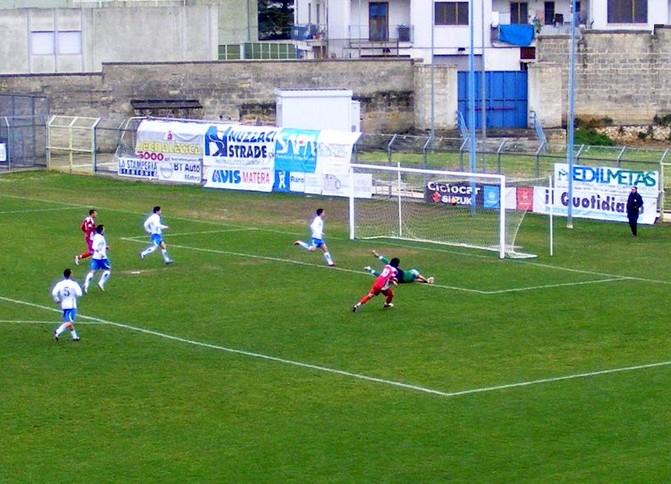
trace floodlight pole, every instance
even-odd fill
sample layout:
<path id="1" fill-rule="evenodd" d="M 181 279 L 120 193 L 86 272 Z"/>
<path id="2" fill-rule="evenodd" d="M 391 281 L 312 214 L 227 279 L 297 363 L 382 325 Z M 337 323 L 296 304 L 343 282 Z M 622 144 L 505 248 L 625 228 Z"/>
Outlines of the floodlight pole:
<path id="1" fill-rule="evenodd" d="M 432 7 L 431 38 L 431 64 L 430 69 L 431 79 L 431 91 L 430 95 L 431 97 L 430 120 L 430 135 L 433 141 L 435 134 L 435 109 L 434 105 L 435 101 L 435 61 L 434 57 L 435 51 L 435 3 Z"/>
<path id="2" fill-rule="evenodd" d="M 567 228 L 572 229 L 573 227 L 572 215 L 573 211 L 573 173 L 574 151 L 575 107 L 575 65 L 576 43 L 576 29 L 575 24 L 576 0 L 572 0 L 571 7 L 572 14 L 571 19 L 570 65 L 569 72 L 568 100 L 567 145 L 568 181 Z"/>
<path id="3" fill-rule="evenodd" d="M 474 27 L 475 13 L 474 15 L 475 0 L 470 0 L 469 5 L 470 40 L 469 63 L 469 71 L 468 84 L 469 88 L 468 92 L 469 100 L 469 140 L 470 172 L 473 173 L 476 171 L 476 140 L 475 117 L 475 68 L 474 45 Z M 471 212 L 475 213 L 476 203 L 476 195 L 475 182 L 471 181 Z"/>

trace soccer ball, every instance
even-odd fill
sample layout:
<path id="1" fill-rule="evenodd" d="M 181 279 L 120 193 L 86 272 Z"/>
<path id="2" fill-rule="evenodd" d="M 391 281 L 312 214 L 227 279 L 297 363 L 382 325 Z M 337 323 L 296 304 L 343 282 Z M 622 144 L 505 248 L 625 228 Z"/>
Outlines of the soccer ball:
<path id="1" fill-rule="evenodd" d="M 452 197 L 450 200 L 450 202 L 452 206 L 456 206 L 458 201 L 456 197 Z"/>

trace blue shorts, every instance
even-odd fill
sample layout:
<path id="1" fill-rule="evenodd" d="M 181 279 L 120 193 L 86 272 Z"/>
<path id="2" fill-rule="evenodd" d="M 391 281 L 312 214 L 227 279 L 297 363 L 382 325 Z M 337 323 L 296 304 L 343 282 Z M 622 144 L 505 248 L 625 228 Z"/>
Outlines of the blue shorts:
<path id="1" fill-rule="evenodd" d="M 92 259 L 91 261 L 90 268 L 95 271 L 100 270 L 107 270 L 111 269 L 111 264 L 109 260 L 105 258 L 106 259 Z"/>
<path id="2" fill-rule="evenodd" d="M 325 245 L 325 243 L 323 239 L 320 239 L 312 237 L 311 240 L 310 244 L 311 246 L 316 248 L 320 248 Z"/>
<path id="3" fill-rule="evenodd" d="M 151 241 L 154 245 L 159 246 L 161 245 L 163 241 L 162 239 L 162 235 L 160 234 L 151 234 Z"/>
<path id="4" fill-rule="evenodd" d="M 62 320 L 64 322 L 68 322 L 72 323 L 75 321 L 76 317 L 76 310 L 77 309 L 74 308 L 70 309 L 63 309 Z"/>

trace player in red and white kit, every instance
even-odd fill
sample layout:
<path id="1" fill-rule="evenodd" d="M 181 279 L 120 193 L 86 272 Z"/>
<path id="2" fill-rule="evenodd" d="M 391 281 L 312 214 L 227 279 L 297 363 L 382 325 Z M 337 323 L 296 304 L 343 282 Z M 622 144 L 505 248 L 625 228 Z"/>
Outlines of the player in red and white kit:
<path id="1" fill-rule="evenodd" d="M 382 308 L 393 308 L 393 303 L 392 302 L 394 295 L 393 291 L 389 286 L 398 284 L 397 278 L 400 261 L 398 258 L 393 258 L 382 270 L 370 289 L 369 293 L 353 306 L 352 311 L 357 312 L 361 307 L 364 304 L 379 294 L 383 294 L 385 297 L 385 302 Z"/>
<path id="2" fill-rule="evenodd" d="M 77 266 L 81 260 L 91 256 L 93 254 L 93 250 L 92 246 L 93 238 L 96 232 L 96 226 L 95 219 L 97 215 L 97 211 L 95 209 L 91 209 L 88 216 L 81 222 L 80 228 L 84 234 L 85 239 L 87 247 L 86 251 L 78 255 L 76 255 L 74 261 Z"/>

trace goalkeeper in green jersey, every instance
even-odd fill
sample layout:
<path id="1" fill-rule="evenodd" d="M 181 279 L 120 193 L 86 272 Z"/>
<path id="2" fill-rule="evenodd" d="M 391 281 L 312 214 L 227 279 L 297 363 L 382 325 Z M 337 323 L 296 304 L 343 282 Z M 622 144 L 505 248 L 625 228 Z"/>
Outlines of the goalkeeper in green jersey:
<path id="1" fill-rule="evenodd" d="M 434 284 L 434 277 L 425 277 L 415 268 L 407 270 L 402 270 L 401 268 L 397 268 L 398 273 L 397 275 L 398 283 L 411 283 L 418 282 L 416 283 Z M 389 260 L 382 255 L 378 254 L 374 249 L 371 253 L 384 264 L 389 264 Z M 370 266 L 367 266 L 363 269 L 376 277 L 380 274 L 374 269 Z"/>

